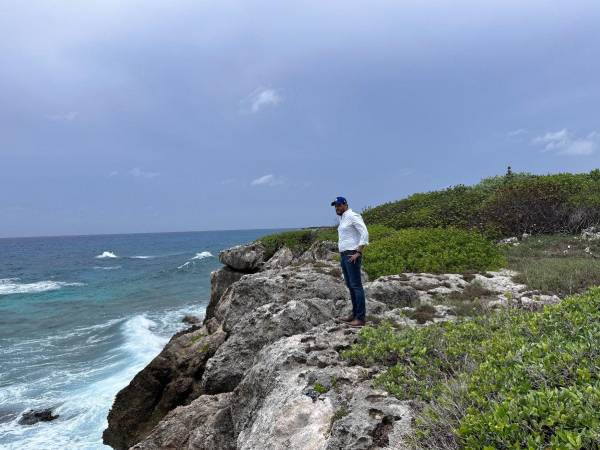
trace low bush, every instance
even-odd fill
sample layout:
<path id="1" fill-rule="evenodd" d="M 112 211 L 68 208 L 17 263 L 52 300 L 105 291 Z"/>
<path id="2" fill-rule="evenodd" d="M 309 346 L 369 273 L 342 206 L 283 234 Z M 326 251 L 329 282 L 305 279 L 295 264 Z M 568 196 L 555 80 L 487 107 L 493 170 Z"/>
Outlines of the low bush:
<path id="1" fill-rule="evenodd" d="M 600 326 L 600 288 L 594 288 L 581 295 L 568 297 L 558 305 L 546 307 L 543 312 L 531 313 L 518 310 L 507 310 L 469 320 L 441 323 L 422 328 L 395 328 L 388 324 L 365 328 L 360 332 L 359 342 L 341 355 L 354 363 L 383 365 L 388 367 L 374 382 L 401 399 L 421 399 L 425 403 L 415 422 L 415 433 L 411 440 L 415 448 L 517 449 L 526 448 L 600 449 Z"/>
<path id="2" fill-rule="evenodd" d="M 459 273 L 471 270 L 481 270 L 496 269 L 502 266 L 505 262 L 498 248 L 477 232 L 468 231 L 450 228 L 423 228 L 400 230 L 368 245 L 365 250 L 364 269 L 372 279 L 380 276 L 408 272 Z"/>

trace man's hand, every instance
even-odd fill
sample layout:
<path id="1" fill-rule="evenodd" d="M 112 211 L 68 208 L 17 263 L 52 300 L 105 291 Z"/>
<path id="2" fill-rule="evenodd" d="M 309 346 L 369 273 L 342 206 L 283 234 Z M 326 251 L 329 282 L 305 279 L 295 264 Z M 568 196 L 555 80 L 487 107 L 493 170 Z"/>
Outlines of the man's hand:
<path id="1" fill-rule="evenodd" d="M 349 259 L 353 264 L 358 259 L 361 254 L 358 252 L 357 252 L 353 254 L 349 257 Z"/>

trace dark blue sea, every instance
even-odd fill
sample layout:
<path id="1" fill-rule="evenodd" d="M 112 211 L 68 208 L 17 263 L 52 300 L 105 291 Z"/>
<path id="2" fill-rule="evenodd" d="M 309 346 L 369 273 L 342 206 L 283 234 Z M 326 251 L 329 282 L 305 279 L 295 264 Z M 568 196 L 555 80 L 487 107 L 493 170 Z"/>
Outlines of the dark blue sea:
<path id="1" fill-rule="evenodd" d="M 110 449 L 102 444 L 101 434 L 107 423 L 107 414 L 117 392 L 159 353 L 171 335 L 186 326 L 180 321 L 186 313 L 202 317 L 209 299 L 211 271 L 221 267 L 217 257 L 220 250 L 236 244 L 245 243 L 277 230 L 252 230 L 0 239 L 0 449 Z M 60 417 L 53 421 L 26 426 L 17 424 L 20 414 L 27 409 L 52 407 Z"/>

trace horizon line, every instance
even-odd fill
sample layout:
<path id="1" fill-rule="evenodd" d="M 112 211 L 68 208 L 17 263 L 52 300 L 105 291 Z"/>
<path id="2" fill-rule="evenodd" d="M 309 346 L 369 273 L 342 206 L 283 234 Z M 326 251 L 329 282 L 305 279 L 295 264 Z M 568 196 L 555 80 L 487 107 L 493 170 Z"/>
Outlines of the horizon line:
<path id="1" fill-rule="evenodd" d="M 160 234 L 192 233 L 201 232 L 237 231 L 271 230 L 291 230 L 309 228 L 314 228 L 327 227 L 324 225 L 320 226 L 310 226 L 290 227 L 248 228 L 217 229 L 205 230 L 166 231 L 140 232 L 128 232 L 106 233 L 71 234 L 43 235 L 19 236 L 6 236 L 4 237 L 0 236 L 0 240 L 5 239 L 24 239 L 47 238 L 85 237 L 96 236 L 106 236 L 129 235 Z"/>

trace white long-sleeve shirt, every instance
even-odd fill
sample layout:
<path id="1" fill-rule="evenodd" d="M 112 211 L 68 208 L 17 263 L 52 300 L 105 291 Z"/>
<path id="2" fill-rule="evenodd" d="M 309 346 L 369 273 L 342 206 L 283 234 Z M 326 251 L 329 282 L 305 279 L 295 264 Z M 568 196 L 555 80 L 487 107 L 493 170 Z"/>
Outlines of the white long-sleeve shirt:
<path id="1" fill-rule="evenodd" d="M 338 234 L 338 247 L 340 252 L 348 250 L 356 250 L 361 245 L 368 245 L 368 239 L 369 237 L 367 228 L 360 214 L 355 212 L 350 207 L 339 217 Z"/>

